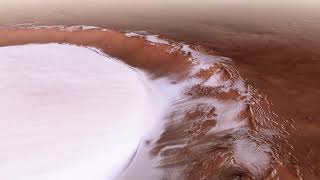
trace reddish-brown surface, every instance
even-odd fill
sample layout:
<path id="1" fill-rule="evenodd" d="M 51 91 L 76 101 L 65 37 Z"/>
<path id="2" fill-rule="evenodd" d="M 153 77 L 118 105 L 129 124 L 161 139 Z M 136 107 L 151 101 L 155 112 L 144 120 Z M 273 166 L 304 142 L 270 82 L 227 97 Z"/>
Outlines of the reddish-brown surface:
<path id="1" fill-rule="evenodd" d="M 101 49 L 108 54 L 123 60 L 126 63 L 132 66 L 147 70 L 158 76 L 160 75 L 179 74 L 188 68 L 189 64 L 187 60 L 187 56 L 178 51 L 172 53 L 168 53 L 172 47 L 165 45 L 152 46 L 146 41 L 139 38 L 128 38 L 121 33 L 114 31 L 103 31 L 99 30 L 79 31 L 71 32 L 58 30 L 59 28 L 44 29 L 46 28 L 38 30 L 28 29 L 0 29 L 0 37 L 1 35 L 0 44 L 2 46 L 35 43 L 67 43 L 95 47 Z"/>
<path id="2" fill-rule="evenodd" d="M 259 92 L 252 87 L 253 100 L 258 104 L 249 104 L 240 114 L 239 121 L 246 121 L 249 127 L 247 132 L 223 132 L 219 134 L 208 135 L 209 130 L 216 126 L 215 106 L 210 104 L 195 103 L 191 107 L 186 105 L 191 101 L 201 97 L 213 97 L 220 100 L 229 100 L 238 101 L 246 98 L 238 91 L 234 89 L 222 91 L 218 88 L 206 87 L 202 84 L 214 74 L 220 73 L 225 81 L 239 78 L 232 65 L 219 64 L 211 66 L 208 70 L 200 70 L 194 75 L 202 80 L 186 91 L 187 100 L 177 102 L 172 111 L 166 118 L 168 122 L 165 131 L 157 141 L 152 152 L 153 156 L 162 156 L 161 167 L 168 169 L 173 168 L 183 168 L 181 178 L 186 179 L 260 179 L 265 178 L 274 179 L 278 177 L 282 179 L 298 179 L 300 174 L 297 170 L 301 171 L 306 179 L 317 179 L 316 173 L 319 169 L 317 140 L 310 141 L 311 135 L 318 137 L 319 126 L 310 119 L 296 123 L 296 128 L 303 128 L 307 135 L 303 136 L 296 134 L 292 127 L 292 122 L 284 118 L 274 116 L 268 111 L 269 101 L 263 96 L 257 96 Z M 190 78 L 188 71 L 191 67 L 190 55 L 174 49 L 169 45 L 152 45 L 144 39 L 136 37 L 130 38 L 116 31 L 86 30 L 64 31 L 57 28 L 44 29 L 35 30 L 31 29 L 0 29 L 0 46 L 17 45 L 31 43 L 67 43 L 85 46 L 91 46 L 101 49 L 108 54 L 118 58 L 131 66 L 143 69 L 153 74 L 154 78 L 172 75 L 176 81 Z M 234 163 L 232 146 L 235 139 L 244 138 L 252 138 L 271 145 L 273 153 L 271 162 L 266 171 L 257 176 L 253 176 L 241 163 Z M 279 130 L 280 135 L 289 135 L 288 141 L 281 136 L 270 139 L 257 137 L 261 131 L 268 128 Z M 312 145 L 311 152 L 303 154 L 307 149 L 303 142 L 306 138 Z M 182 144 L 186 146 L 164 149 L 165 147 Z M 197 45 L 197 49 L 210 53 L 210 51 Z M 272 170 L 277 170 L 276 177 L 271 176 Z M 179 114 L 178 110 L 185 107 L 188 109 Z M 261 114 L 261 109 L 268 113 Z M 293 150 L 290 145 L 294 144 Z"/>

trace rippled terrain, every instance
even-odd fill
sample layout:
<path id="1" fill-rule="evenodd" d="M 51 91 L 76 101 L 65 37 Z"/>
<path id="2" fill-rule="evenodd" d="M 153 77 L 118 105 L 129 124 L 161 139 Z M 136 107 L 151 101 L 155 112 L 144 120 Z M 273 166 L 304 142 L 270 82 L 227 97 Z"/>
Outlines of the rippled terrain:
<path id="1" fill-rule="evenodd" d="M 4 24 L 0 30 L 0 45 L 4 46 L 54 43 L 75 45 L 91 49 L 102 56 L 113 57 L 146 76 L 156 90 L 162 93 L 166 106 L 152 112 L 152 119 L 157 119 L 151 131 L 140 136 L 144 137 L 137 142 L 132 157 L 123 164 L 127 164 L 121 173 L 116 173 L 118 179 L 290 179 L 319 179 L 319 173 L 319 124 L 317 120 L 319 116 L 318 104 L 319 100 L 319 80 L 318 25 L 316 21 L 319 17 L 312 6 L 290 6 L 287 11 L 291 16 L 281 14 L 284 4 L 266 6 L 263 10 L 260 6 L 228 5 L 212 5 L 208 7 L 180 8 L 176 6 L 159 6 L 159 12 L 140 6 L 146 11 L 133 10 L 126 6 L 122 13 L 132 16 L 118 16 L 121 11 L 108 11 L 103 18 L 97 12 L 102 12 L 104 8 L 95 6 L 84 10 L 68 12 L 58 8 L 53 11 L 41 12 L 45 14 L 49 12 L 50 16 L 37 16 L 36 20 L 31 18 L 17 18 Z M 248 7 L 250 13 L 257 15 L 253 18 L 247 19 Z M 69 26 L 72 24 L 85 24 L 94 26 Z M 84 17 L 76 12 L 84 12 L 89 16 Z M 223 11 L 231 9 L 235 10 L 228 14 Z M 266 16 L 273 9 L 273 16 Z M 155 100 L 162 96 L 154 95 Z M 79 15 L 81 18 L 71 19 Z M 151 16 L 142 16 L 143 13 Z"/>

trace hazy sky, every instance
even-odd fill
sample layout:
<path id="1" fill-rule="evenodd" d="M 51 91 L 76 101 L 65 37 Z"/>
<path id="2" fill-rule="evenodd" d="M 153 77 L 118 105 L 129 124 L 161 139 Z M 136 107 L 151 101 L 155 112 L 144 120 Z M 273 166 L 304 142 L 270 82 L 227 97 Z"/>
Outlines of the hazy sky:
<path id="1" fill-rule="evenodd" d="M 266 5 L 278 5 L 284 7 L 307 7 L 313 8 L 320 7 L 320 0 L 258 0 L 213 0 L 181 0 L 0 0 L 0 9 L 17 8 L 42 7 L 49 7 L 47 8 L 56 7 L 61 7 L 65 8 L 70 6 L 73 7 L 81 6 L 82 5 L 90 7 L 98 6 L 109 6 L 111 5 L 119 7 L 126 7 L 133 8 L 137 6 L 154 7 L 158 6 L 183 8 L 187 7 L 191 8 L 196 7 L 212 5 L 243 6 L 243 7 L 252 6 L 258 6 L 262 7 Z"/>
<path id="2" fill-rule="evenodd" d="M 97 3 L 97 2 L 109 4 L 133 4 L 137 3 L 152 4 L 156 3 L 159 4 L 168 4 L 185 3 L 191 4 L 212 3 L 252 3 L 256 4 L 275 3 L 280 4 L 287 3 L 291 4 L 292 3 L 304 4 L 313 3 L 319 3 L 319 0 L 258 0 L 260 1 L 252 0 L 198 0 L 196 1 L 192 0 L 1 0 L 0 4 L 1 3 L 9 4 L 34 3 L 48 4 L 69 3 L 84 3 L 82 2 L 89 3 Z"/>
<path id="3" fill-rule="evenodd" d="M 41 22 L 48 17 L 57 20 L 51 22 L 64 23 L 68 18 L 68 22 L 83 19 L 89 19 L 93 20 L 100 19 L 105 19 L 105 22 L 117 22 L 125 24 L 134 17 L 136 22 L 142 19 L 152 19 L 155 14 L 161 17 L 161 21 L 177 16 L 182 16 L 201 14 L 207 14 L 206 18 L 212 18 L 216 17 L 226 21 L 231 18 L 232 23 L 241 20 L 245 22 L 247 18 L 252 24 L 252 17 L 259 20 L 263 17 L 277 16 L 270 19 L 278 19 L 279 16 L 284 17 L 299 17 L 308 18 L 310 14 L 317 15 L 320 7 L 320 0 L 230 0 L 144 0 L 0 0 L 0 24 L 8 24 L 23 22 Z M 121 14 L 122 19 L 118 18 Z"/>

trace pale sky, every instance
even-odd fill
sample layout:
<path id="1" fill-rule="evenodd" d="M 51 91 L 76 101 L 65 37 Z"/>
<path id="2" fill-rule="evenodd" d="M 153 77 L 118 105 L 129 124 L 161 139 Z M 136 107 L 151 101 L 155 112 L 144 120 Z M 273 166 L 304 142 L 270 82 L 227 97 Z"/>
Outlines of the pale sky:
<path id="1" fill-rule="evenodd" d="M 136 5 L 142 6 L 146 6 L 150 7 L 160 5 L 174 5 L 181 8 L 183 7 L 204 6 L 219 4 L 220 5 L 237 5 L 248 6 L 246 5 L 254 6 L 275 5 L 290 6 L 301 7 L 320 8 L 320 0 L 195 0 L 134 0 L 0 0 L 0 9 L 4 8 L 15 7 L 20 7 L 24 8 L 33 7 L 56 7 L 54 6 L 65 7 L 72 6 L 72 7 L 84 5 L 87 6 L 100 6 L 105 5 L 126 6 L 132 9 Z"/>
<path id="2" fill-rule="evenodd" d="M 256 4 L 267 3 L 275 3 L 279 4 L 284 3 L 297 3 L 301 4 L 316 3 L 320 3 L 319 0 L 258 0 L 260 1 L 252 0 L 196 0 L 198 1 L 190 0 L 1 0 L 0 3 L 11 4 L 32 3 L 50 4 L 65 3 L 76 3 L 74 2 L 81 3 L 103 3 L 120 4 L 124 4 L 122 3 L 129 4 L 140 3 L 151 4 L 155 3 L 159 4 L 186 3 L 191 4 L 212 3 L 252 3 Z"/>

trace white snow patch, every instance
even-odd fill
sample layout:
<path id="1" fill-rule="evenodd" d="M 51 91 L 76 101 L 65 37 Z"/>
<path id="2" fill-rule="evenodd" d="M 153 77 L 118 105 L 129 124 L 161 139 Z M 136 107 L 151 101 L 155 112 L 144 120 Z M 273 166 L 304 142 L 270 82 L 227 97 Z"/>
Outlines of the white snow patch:
<path id="1" fill-rule="evenodd" d="M 217 118 L 217 122 L 216 126 L 212 129 L 212 132 L 220 132 L 226 130 L 239 128 L 245 125 L 247 122 L 239 118 L 240 113 L 244 110 L 245 106 L 245 102 L 241 101 L 224 101 L 214 100 L 211 102 L 215 105 L 216 109 Z"/>
<path id="2" fill-rule="evenodd" d="M 128 32 L 130 33 L 125 33 L 125 36 L 130 37 L 143 37 L 143 35 L 133 32 Z"/>
<path id="3" fill-rule="evenodd" d="M 245 84 L 243 80 L 241 79 L 236 80 L 233 84 L 233 87 L 239 91 L 239 92 L 243 94 L 247 92 L 247 89 Z"/>
<path id="4" fill-rule="evenodd" d="M 188 45 L 184 44 L 181 44 L 181 50 L 186 53 L 190 53 L 192 58 L 189 60 L 193 62 L 194 67 L 191 72 L 193 74 L 195 74 L 201 70 L 206 70 L 213 66 L 214 64 L 228 61 L 232 61 L 230 59 L 225 57 L 219 56 L 209 55 L 196 50 L 195 50 Z"/>
<path id="5" fill-rule="evenodd" d="M 260 175 L 265 171 L 268 166 L 270 162 L 270 157 L 268 153 L 268 152 L 272 151 L 271 150 L 269 146 L 265 144 L 261 144 L 259 145 L 255 142 L 248 139 L 240 139 L 242 140 L 237 140 L 235 144 L 235 150 L 234 154 L 236 161 L 244 166 L 252 173 L 256 176 Z"/>
<path id="6" fill-rule="evenodd" d="M 146 40 L 152 43 L 159 44 L 165 44 L 169 45 L 170 43 L 167 41 L 160 38 L 159 37 L 158 35 L 147 35 L 146 38 Z"/>
<path id="7" fill-rule="evenodd" d="M 0 123 L 0 170 L 1 168 L 0 179 L 39 180 L 75 179 L 80 180 L 100 180 L 111 179 L 118 175 L 124 168 L 144 137 L 160 117 L 167 102 L 162 93 L 143 73 L 138 73 L 133 69 L 121 63 L 110 57 L 103 56 L 87 48 L 67 45 L 48 44 L 46 45 L 31 45 L 4 47 L 0 47 L 0 112 L 1 116 Z"/>
<path id="8" fill-rule="evenodd" d="M 177 110 L 178 108 L 181 115 L 183 112 L 187 112 L 201 104 L 205 104 L 210 105 L 210 106 L 215 108 L 215 114 L 217 114 L 216 118 L 217 122 L 216 126 L 211 129 L 209 133 L 214 133 L 221 132 L 227 130 L 239 129 L 240 128 L 247 124 L 246 120 L 241 120 L 240 116 L 239 118 L 240 113 L 244 110 L 245 106 L 245 102 L 243 101 L 224 101 L 215 99 L 207 98 L 197 98 L 199 99 L 189 100 L 183 103 L 182 106 L 180 105 L 177 106 Z"/>
<path id="9" fill-rule="evenodd" d="M 209 87 L 217 87 L 221 85 L 222 84 L 221 75 L 220 73 L 215 73 L 217 74 L 212 75 L 210 78 L 205 81 L 203 85 Z"/>

